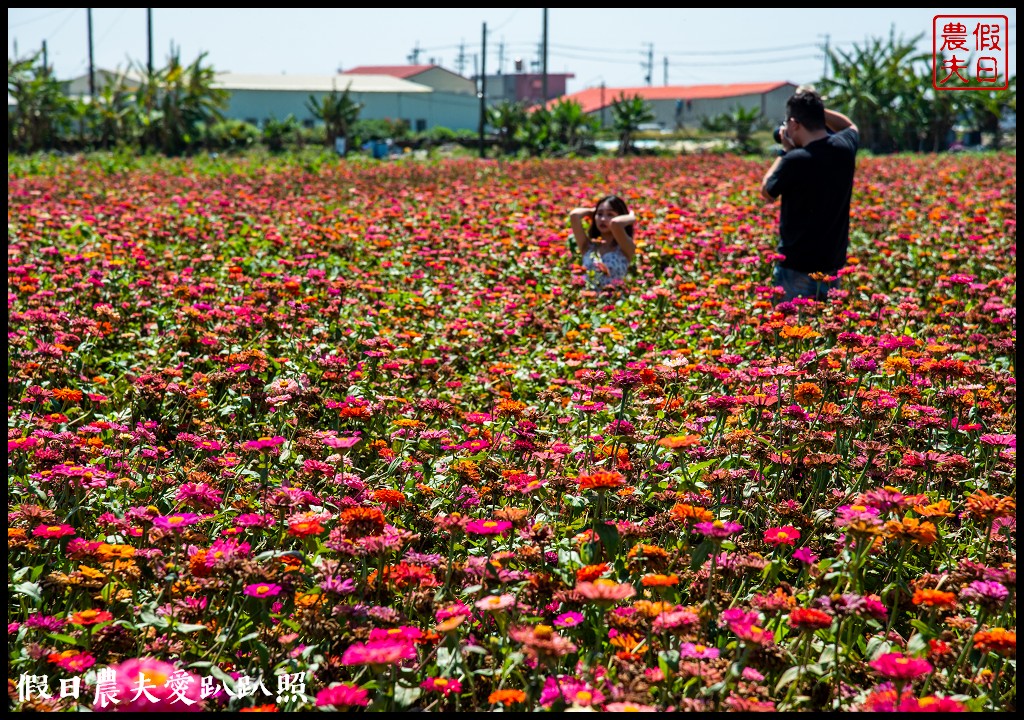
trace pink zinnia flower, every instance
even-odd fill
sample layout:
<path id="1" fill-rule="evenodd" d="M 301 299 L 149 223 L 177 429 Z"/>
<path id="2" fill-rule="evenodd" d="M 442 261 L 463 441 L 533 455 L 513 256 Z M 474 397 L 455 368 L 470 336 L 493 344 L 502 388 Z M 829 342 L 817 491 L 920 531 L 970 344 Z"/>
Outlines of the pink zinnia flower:
<path id="1" fill-rule="evenodd" d="M 283 588 L 279 585 L 271 583 L 253 583 L 245 587 L 243 591 L 246 595 L 257 598 L 274 597 L 281 593 Z"/>
<path id="2" fill-rule="evenodd" d="M 353 447 L 355 445 L 360 441 L 360 437 L 356 436 L 350 437 L 345 437 L 325 436 L 321 440 L 325 446 L 337 449 L 345 449 Z"/>
<path id="3" fill-rule="evenodd" d="M 398 664 L 403 660 L 416 658 L 416 650 L 414 644 L 410 641 L 398 639 L 396 640 L 388 639 L 351 644 L 342 655 L 342 665 L 372 665 L 377 666 Z"/>
<path id="4" fill-rule="evenodd" d="M 504 535 L 512 527 L 512 523 L 508 521 L 489 520 L 477 519 L 468 522 L 465 527 L 466 534 L 485 535 Z"/>
<path id="5" fill-rule="evenodd" d="M 700 644 L 696 644 L 689 642 L 682 644 L 679 650 L 679 654 L 681 658 L 694 659 L 713 659 L 718 657 L 720 653 L 718 649 Z"/>
<path id="6" fill-rule="evenodd" d="M 755 612 L 748 612 L 740 608 L 730 608 L 722 613 L 722 623 L 728 626 L 730 630 L 742 640 L 762 645 L 770 645 L 775 641 L 772 633 L 766 631 L 760 624 L 760 615 Z"/>
<path id="7" fill-rule="evenodd" d="M 618 583 L 613 580 L 604 578 L 599 578 L 592 582 L 578 582 L 574 590 L 586 598 L 600 603 L 605 602 L 613 602 L 626 599 L 636 594 L 635 588 L 629 583 Z"/>
<path id="8" fill-rule="evenodd" d="M 548 707 L 559 700 L 571 705 L 587 707 L 601 703 L 605 700 L 605 696 L 587 683 L 576 678 L 563 676 L 556 677 L 550 676 L 546 678 L 538 702 L 543 706 Z"/>
<path id="9" fill-rule="evenodd" d="M 490 595 L 478 600 L 475 604 L 476 608 L 486 611 L 494 611 L 503 610 L 515 604 L 515 595 L 508 593 L 500 595 Z"/>
<path id="10" fill-rule="evenodd" d="M 194 449 L 204 450 L 212 452 L 220 450 L 224 447 L 220 442 L 210 439 L 198 439 L 193 444 Z"/>
<path id="11" fill-rule="evenodd" d="M 743 530 L 743 526 L 735 522 L 719 520 L 711 522 L 705 522 L 697 523 L 694 527 L 695 531 L 713 539 L 723 539 Z"/>
<path id="12" fill-rule="evenodd" d="M 887 653 L 880 656 L 869 664 L 883 677 L 894 680 L 907 681 L 929 673 L 933 668 L 929 662 L 923 659 L 908 657 L 900 653 Z"/>
<path id="13" fill-rule="evenodd" d="M 607 712 L 658 712 L 658 709 L 654 706 L 632 702 L 613 702 L 605 705 L 603 709 Z"/>
<path id="14" fill-rule="evenodd" d="M 652 629 L 657 632 L 665 630 L 686 630 L 697 625 L 700 620 L 698 614 L 692 610 L 685 608 L 677 608 L 677 609 L 660 613 L 654 620 L 652 624 Z"/>
<path id="15" fill-rule="evenodd" d="M 413 642 L 423 637 L 424 633 L 418 628 L 411 626 L 400 626 L 393 628 L 372 628 L 369 637 L 369 641 L 398 640 Z"/>
<path id="16" fill-rule="evenodd" d="M 52 525 L 41 524 L 34 529 L 32 534 L 37 537 L 50 538 L 59 538 L 70 535 L 76 534 L 76 530 L 71 526 L 66 524 Z"/>
<path id="17" fill-rule="evenodd" d="M 582 614 L 578 612 L 571 611 L 562 614 L 555 618 L 553 624 L 557 627 L 575 627 L 583 623 L 584 618 Z"/>
<path id="18" fill-rule="evenodd" d="M 420 684 L 420 687 L 429 692 L 436 692 L 446 696 L 450 694 L 456 694 L 460 692 L 462 688 L 460 681 L 456 679 L 437 677 L 429 677 Z"/>
<path id="19" fill-rule="evenodd" d="M 192 513 L 177 513 L 172 515 L 162 516 L 157 516 L 152 519 L 152 522 L 155 527 L 165 530 L 178 530 L 195 523 L 201 519 L 199 515 Z"/>
<path id="20" fill-rule="evenodd" d="M 241 447 L 246 450 L 253 450 L 262 451 L 268 449 L 272 449 L 281 445 L 286 441 L 286 438 L 279 436 L 261 437 L 255 440 L 247 441 Z"/>
<path id="21" fill-rule="evenodd" d="M 316 696 L 316 706 L 333 706 L 340 709 L 345 709 L 351 707 L 366 707 L 369 703 L 369 698 L 367 690 L 359 686 L 345 683 L 322 689 Z"/>
<path id="22" fill-rule="evenodd" d="M 801 562 L 808 564 L 814 564 L 819 559 L 817 555 L 812 552 L 809 548 L 803 547 L 794 551 L 792 557 Z"/>
<path id="23" fill-rule="evenodd" d="M 795 545 L 801 536 L 800 530 L 792 526 L 783 526 L 770 528 L 764 533 L 764 539 L 766 543 L 773 546 L 784 545 Z"/>
<path id="24" fill-rule="evenodd" d="M 96 658 L 88 653 L 75 651 L 67 655 L 63 653 L 54 653 L 49 656 L 49 661 L 57 665 L 61 668 L 71 673 L 81 673 L 96 664 Z"/>
<path id="25" fill-rule="evenodd" d="M 119 702 L 102 705 L 98 701 L 93 710 L 128 712 L 176 711 L 197 712 L 202 710 L 201 697 L 201 678 L 174 665 L 152 658 L 146 658 L 130 659 L 111 667 L 115 674 L 115 697 Z"/>

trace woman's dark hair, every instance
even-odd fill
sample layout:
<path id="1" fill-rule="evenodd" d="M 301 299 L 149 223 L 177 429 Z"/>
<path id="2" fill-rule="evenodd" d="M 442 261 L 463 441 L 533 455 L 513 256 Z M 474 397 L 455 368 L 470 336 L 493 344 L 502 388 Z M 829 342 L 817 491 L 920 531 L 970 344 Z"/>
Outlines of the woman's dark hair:
<path id="1" fill-rule="evenodd" d="M 619 215 L 629 214 L 629 210 L 625 201 L 620 197 L 616 195 L 608 195 L 598 200 L 595 205 L 594 214 L 602 204 L 609 204 L 612 209 Z M 593 217 L 588 231 L 588 238 L 595 239 L 601 236 Z M 634 226 L 630 225 L 625 229 L 630 238 L 634 237 Z"/>

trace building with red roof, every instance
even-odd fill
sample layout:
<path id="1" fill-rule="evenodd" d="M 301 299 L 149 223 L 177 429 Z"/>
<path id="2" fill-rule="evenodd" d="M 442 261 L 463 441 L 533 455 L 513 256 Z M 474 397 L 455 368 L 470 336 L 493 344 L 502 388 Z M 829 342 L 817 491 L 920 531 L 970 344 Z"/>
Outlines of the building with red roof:
<path id="1" fill-rule="evenodd" d="M 572 101 L 579 103 L 587 114 L 601 116 L 603 126 L 613 123 L 610 108 L 618 99 L 639 96 L 649 104 L 655 116 L 655 123 L 663 129 L 669 130 L 699 127 L 702 120 L 733 112 L 739 107 L 745 110 L 756 109 L 769 124 L 781 122 L 784 118 L 786 101 L 799 86 L 789 82 L 775 81 L 771 82 L 678 86 L 594 87 L 564 96 L 548 103 L 549 108 L 555 102 Z"/>

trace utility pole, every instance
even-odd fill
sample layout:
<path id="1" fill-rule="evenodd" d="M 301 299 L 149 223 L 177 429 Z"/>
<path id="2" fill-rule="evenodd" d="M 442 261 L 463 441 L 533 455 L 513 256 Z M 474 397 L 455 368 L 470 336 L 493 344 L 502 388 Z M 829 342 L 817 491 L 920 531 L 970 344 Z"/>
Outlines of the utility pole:
<path id="1" fill-rule="evenodd" d="M 42 51 L 43 67 L 45 71 L 48 67 L 48 62 L 47 43 L 45 39 L 42 42 Z M 17 51 L 15 47 L 15 57 L 17 57 Z"/>
<path id="2" fill-rule="evenodd" d="M 647 62 L 642 64 L 642 67 L 646 70 L 644 80 L 649 87 L 652 83 L 653 65 L 653 43 L 648 43 L 648 57 Z"/>
<path id="3" fill-rule="evenodd" d="M 824 34 L 824 56 L 823 79 L 828 79 L 830 55 L 830 34 Z"/>
<path id="4" fill-rule="evenodd" d="M 668 86 L 670 81 L 668 79 L 669 61 L 667 56 L 663 58 L 663 77 L 664 75 L 663 85 Z"/>
<path id="5" fill-rule="evenodd" d="M 605 116 L 606 107 L 605 98 L 605 93 L 606 85 L 603 79 L 600 86 L 600 99 L 601 125 L 602 129 L 606 126 Z"/>
<path id="6" fill-rule="evenodd" d="M 465 49 L 465 41 L 460 41 L 459 52 L 456 59 L 456 68 L 459 74 L 462 75 L 466 60 Z"/>
<path id="7" fill-rule="evenodd" d="M 94 99 L 96 94 L 93 41 L 92 8 L 87 8 L 88 53 L 89 61 L 89 79 L 90 99 Z"/>
<path id="8" fill-rule="evenodd" d="M 479 131 L 479 156 L 482 160 L 485 156 L 485 134 L 486 112 L 486 44 L 487 32 L 486 23 L 482 24 L 482 32 L 481 69 L 479 76 L 479 92 L 480 108 Z"/>
<path id="9" fill-rule="evenodd" d="M 153 64 L 153 37 L 152 8 L 147 8 L 147 67 L 150 78 L 153 74 L 154 69 Z"/>
<path id="10" fill-rule="evenodd" d="M 417 65 L 419 60 L 419 55 L 421 51 L 418 45 L 418 40 L 417 44 L 407 57 L 408 62 L 413 65 Z"/>
<path id="11" fill-rule="evenodd" d="M 546 104 L 548 100 L 548 8 L 543 8 L 542 65 L 542 86 L 543 102 Z"/>

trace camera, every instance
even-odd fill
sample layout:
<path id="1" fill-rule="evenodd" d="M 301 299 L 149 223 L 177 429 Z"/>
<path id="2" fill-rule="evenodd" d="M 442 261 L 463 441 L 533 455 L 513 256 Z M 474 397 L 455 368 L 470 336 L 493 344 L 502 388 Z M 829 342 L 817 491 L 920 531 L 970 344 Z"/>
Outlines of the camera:
<path id="1" fill-rule="evenodd" d="M 776 127 L 773 132 L 773 138 L 776 143 L 782 144 L 782 132 L 785 126 L 784 122 Z"/>

